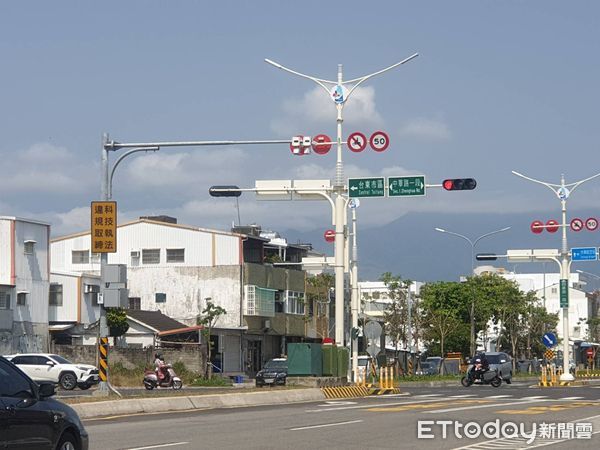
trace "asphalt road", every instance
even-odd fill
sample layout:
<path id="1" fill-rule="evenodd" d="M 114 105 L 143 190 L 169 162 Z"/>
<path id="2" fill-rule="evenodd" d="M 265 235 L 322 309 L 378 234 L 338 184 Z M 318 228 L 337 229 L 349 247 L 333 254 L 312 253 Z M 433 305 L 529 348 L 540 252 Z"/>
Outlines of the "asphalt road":
<path id="1" fill-rule="evenodd" d="M 406 395 L 388 396 L 259 407 L 149 414 L 116 417 L 84 421 L 90 435 L 90 449 L 124 449 L 131 450 L 160 449 L 308 449 L 323 448 L 364 449 L 401 449 L 405 448 L 444 449 L 509 449 L 548 446 L 553 449 L 577 449 L 600 448 L 600 386 L 590 386 L 563 388 L 531 388 L 526 382 L 495 388 L 488 386 L 437 388 L 405 388 Z"/>

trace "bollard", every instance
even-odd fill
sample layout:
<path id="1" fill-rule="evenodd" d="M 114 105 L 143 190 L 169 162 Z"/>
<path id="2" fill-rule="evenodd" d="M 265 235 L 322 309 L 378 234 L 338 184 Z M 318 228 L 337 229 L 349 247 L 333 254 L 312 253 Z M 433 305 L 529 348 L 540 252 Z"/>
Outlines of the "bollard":
<path id="1" fill-rule="evenodd" d="M 394 368 L 392 367 L 390 367 L 391 374 L 390 377 L 390 388 L 393 389 L 394 387 Z"/>
<path id="2" fill-rule="evenodd" d="M 540 382 L 542 386 L 545 386 L 547 382 L 546 371 L 546 366 L 543 366 L 541 372 L 541 377 Z"/>

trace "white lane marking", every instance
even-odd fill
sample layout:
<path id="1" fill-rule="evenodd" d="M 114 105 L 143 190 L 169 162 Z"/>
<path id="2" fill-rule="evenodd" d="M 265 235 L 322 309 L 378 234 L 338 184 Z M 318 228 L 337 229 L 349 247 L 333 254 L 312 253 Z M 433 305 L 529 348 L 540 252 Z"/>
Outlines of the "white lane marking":
<path id="1" fill-rule="evenodd" d="M 414 397 L 439 397 L 443 395 L 444 394 L 426 394 L 422 395 L 417 395 Z"/>
<path id="2" fill-rule="evenodd" d="M 532 400 L 512 402 L 502 403 L 486 404 L 473 406 L 455 407 L 457 408 L 441 409 L 428 411 L 424 411 L 424 413 L 429 414 L 443 413 L 450 412 L 466 410 L 486 408 L 502 406 L 502 407 L 512 405 L 523 404 L 527 404 L 539 402 L 546 402 L 551 400 L 543 399 L 537 400 Z"/>
<path id="3" fill-rule="evenodd" d="M 309 426 L 295 428 L 291 428 L 290 431 L 294 431 L 311 429 L 318 428 L 329 427 L 343 425 L 358 423 L 363 422 L 363 420 L 353 420 L 355 421 L 350 421 L 334 423 L 324 424 Z"/>
<path id="4" fill-rule="evenodd" d="M 324 404 L 318 405 L 322 407 L 333 406 L 340 406 L 353 405 L 357 404 L 357 402 L 351 401 L 328 401 Z"/>
<path id="5" fill-rule="evenodd" d="M 450 396 L 450 398 L 463 398 L 474 397 L 477 395 L 475 394 L 467 394 L 463 395 L 460 395 Z"/>
<path id="6" fill-rule="evenodd" d="M 495 396 L 490 396 L 484 397 L 487 399 L 494 399 L 503 398 L 514 397 L 511 395 L 493 395 Z"/>
<path id="7" fill-rule="evenodd" d="M 353 409 L 364 409 L 373 408 L 394 406 L 407 405 L 429 403 L 434 402 L 438 402 L 444 399 L 432 399 L 428 400 L 423 400 L 417 401 L 382 403 L 361 405 L 347 406 L 336 407 L 328 408 L 306 410 L 304 411 L 308 413 L 313 412 L 322 412 L 342 410 Z"/>
<path id="8" fill-rule="evenodd" d="M 557 400 L 577 400 L 582 399 L 585 397 L 576 396 L 574 397 L 564 397 Z"/>
<path id="9" fill-rule="evenodd" d="M 525 400 L 533 400 L 542 399 L 546 399 L 549 397 L 547 396 L 529 396 L 527 397 L 523 397 L 520 399 Z"/>
<path id="10" fill-rule="evenodd" d="M 126 449 L 127 450 L 143 450 L 159 448 L 169 447 L 182 445 L 189 444 L 189 442 L 176 442 L 172 443 L 160 444 L 150 446 L 138 447 Z"/>

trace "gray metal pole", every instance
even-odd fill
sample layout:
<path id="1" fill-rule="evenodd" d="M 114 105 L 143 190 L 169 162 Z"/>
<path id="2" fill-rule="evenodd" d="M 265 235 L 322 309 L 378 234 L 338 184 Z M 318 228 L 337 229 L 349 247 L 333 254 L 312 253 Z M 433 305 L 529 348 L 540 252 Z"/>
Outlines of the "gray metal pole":
<path id="1" fill-rule="evenodd" d="M 102 138 L 101 153 L 101 196 L 103 201 L 110 201 L 109 171 L 109 164 L 108 151 L 105 147 L 105 145 L 108 140 L 108 134 L 104 133 Z M 108 330 L 106 318 L 106 313 L 103 303 L 99 305 L 100 312 L 99 325 L 99 338 L 108 338 Z M 99 391 L 100 395 L 109 395 L 108 379 L 109 373 L 107 368 L 106 373 L 107 377 L 107 381 L 100 381 L 99 386 Z M 104 268 L 107 263 L 108 253 L 100 253 L 101 269 L 101 275 L 104 271 Z M 100 343 L 99 341 L 96 346 L 99 350 Z M 105 281 L 101 280 L 101 284 Z"/>
<path id="2" fill-rule="evenodd" d="M 353 329 L 358 329 L 358 314 L 359 304 L 358 279 L 358 265 L 357 242 L 356 212 L 356 208 L 352 208 L 352 220 L 353 230 L 352 234 L 353 238 L 352 243 L 352 260 L 351 279 L 352 283 L 351 300 L 351 324 Z M 358 338 L 354 338 L 352 341 L 352 370 L 353 382 L 357 381 L 356 377 L 358 368 Z"/>

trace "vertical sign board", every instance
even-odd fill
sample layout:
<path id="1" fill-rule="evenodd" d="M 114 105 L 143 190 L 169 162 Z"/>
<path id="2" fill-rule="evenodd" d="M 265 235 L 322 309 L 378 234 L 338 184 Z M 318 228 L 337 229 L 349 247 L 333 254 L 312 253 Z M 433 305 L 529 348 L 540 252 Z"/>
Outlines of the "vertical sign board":
<path id="1" fill-rule="evenodd" d="M 560 279 L 560 307 L 563 308 L 568 308 L 569 304 L 568 291 L 568 280 L 566 279 Z"/>
<path id="2" fill-rule="evenodd" d="M 115 253 L 117 250 L 117 203 L 114 201 L 92 201 L 91 206 L 91 253 Z"/>

